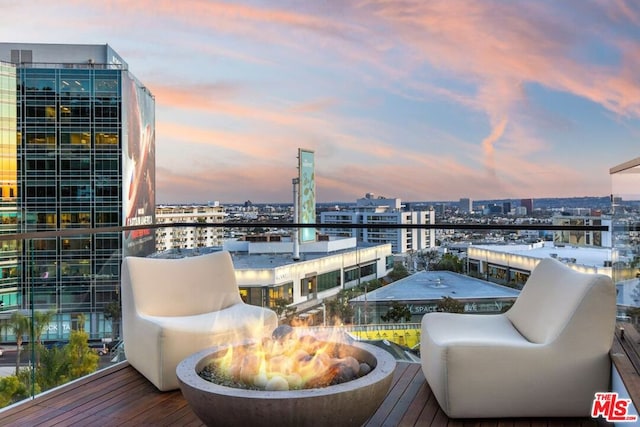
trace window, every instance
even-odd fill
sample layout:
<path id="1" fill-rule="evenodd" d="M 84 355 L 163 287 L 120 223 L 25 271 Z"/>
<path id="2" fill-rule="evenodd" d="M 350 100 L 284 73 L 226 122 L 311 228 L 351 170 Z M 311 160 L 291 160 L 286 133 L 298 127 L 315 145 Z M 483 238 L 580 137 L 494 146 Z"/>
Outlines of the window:
<path id="1" fill-rule="evenodd" d="M 101 226 L 105 226 L 112 225 L 117 226 L 119 221 L 119 216 L 118 212 L 96 212 L 96 227 Z"/>
<path id="2" fill-rule="evenodd" d="M 95 162 L 95 170 L 96 174 L 103 175 L 112 175 L 119 176 L 118 162 L 117 158 L 113 157 L 114 158 L 108 157 L 96 157 Z"/>
<path id="3" fill-rule="evenodd" d="M 26 158 L 26 165 L 27 173 L 35 172 L 39 175 L 47 174 L 55 174 L 56 170 L 55 160 L 49 157 L 50 158 Z"/>
<path id="4" fill-rule="evenodd" d="M 49 103 L 48 101 L 40 99 L 35 100 L 27 100 L 25 107 L 25 119 L 31 122 L 36 121 L 55 121 L 56 117 L 56 110 L 55 103 L 52 99 Z"/>
<path id="5" fill-rule="evenodd" d="M 76 175 L 80 172 L 84 171 L 86 172 L 90 170 L 90 166 L 89 159 L 85 157 L 79 157 L 81 158 L 61 159 L 60 175 Z"/>
<path id="6" fill-rule="evenodd" d="M 53 70 L 49 71 L 33 69 L 25 69 L 25 77 L 23 81 L 26 96 L 35 95 L 39 97 L 49 94 L 53 97 L 55 96 L 57 87 L 56 82 L 55 71 Z"/>
<path id="7" fill-rule="evenodd" d="M 385 265 L 387 269 L 393 269 L 394 265 L 394 259 L 393 255 L 390 255 L 386 257 L 385 261 Z"/>
<path id="8" fill-rule="evenodd" d="M 60 139 L 61 137 L 61 145 L 63 146 L 67 145 L 82 146 L 90 147 L 91 141 L 91 135 L 89 131 L 74 131 L 70 132 L 61 132 Z"/>
<path id="9" fill-rule="evenodd" d="M 74 225 L 78 225 L 86 227 L 90 225 L 90 212 L 67 212 L 65 213 L 61 213 L 61 227 L 63 228 L 68 227 Z"/>
<path id="10" fill-rule="evenodd" d="M 74 237 L 72 238 L 66 238 L 62 239 L 62 249 L 65 250 L 75 251 L 84 250 L 89 250 L 91 247 L 91 239 L 86 237 Z"/>
<path id="11" fill-rule="evenodd" d="M 64 73 L 60 75 L 59 88 L 61 96 L 89 96 L 91 93 L 91 84 L 86 71 L 71 73 Z"/>
<path id="12" fill-rule="evenodd" d="M 37 251 L 50 251 L 55 253 L 56 249 L 56 241 L 55 237 L 50 239 L 34 239 L 33 242 L 33 248 Z"/>
<path id="13" fill-rule="evenodd" d="M 102 199 L 117 199 L 119 192 L 119 187 L 116 182 L 111 184 L 105 183 L 96 183 L 96 197 Z"/>
<path id="14" fill-rule="evenodd" d="M 32 145 L 38 144 L 56 146 L 56 141 L 55 130 L 50 131 L 32 132 L 27 132 L 25 135 L 26 143 Z"/>
<path id="15" fill-rule="evenodd" d="M 308 277 L 300 280 L 300 286 L 301 296 L 306 296 L 309 298 L 315 297 L 317 292 L 316 283 L 316 277 Z"/>
<path id="16" fill-rule="evenodd" d="M 340 270 L 329 272 L 318 275 L 317 280 L 317 287 L 318 291 L 322 291 L 341 286 L 340 279 Z"/>
<path id="17" fill-rule="evenodd" d="M 104 250 L 111 251 L 115 250 L 119 248 L 119 237 L 96 237 L 96 250 Z"/>
<path id="18" fill-rule="evenodd" d="M 345 270 L 344 275 L 344 281 L 345 283 L 353 281 L 358 279 L 361 276 L 357 273 L 360 271 L 356 268 L 351 268 L 353 269 Z"/>
<path id="19" fill-rule="evenodd" d="M 109 75 L 102 75 L 97 72 L 94 81 L 94 90 L 96 95 L 107 94 L 119 94 L 119 80 L 117 76 L 110 73 Z"/>
<path id="20" fill-rule="evenodd" d="M 86 181 L 79 180 L 77 181 L 62 181 L 60 185 L 60 189 L 62 201 L 65 202 L 73 201 L 90 200 L 91 194 L 91 186 L 90 182 Z"/>
<path id="21" fill-rule="evenodd" d="M 264 306 L 263 295 L 264 297 L 263 289 L 260 287 L 242 287 L 239 291 L 242 299 L 245 303 L 258 306 Z"/>
<path id="22" fill-rule="evenodd" d="M 363 277 L 375 274 L 377 270 L 376 265 L 377 264 L 370 264 L 361 267 L 361 276 Z"/>
<path id="23" fill-rule="evenodd" d="M 269 307 L 275 307 L 278 300 L 284 299 L 288 303 L 293 303 L 293 282 L 289 282 L 283 285 L 276 286 L 269 288 Z"/>
<path id="24" fill-rule="evenodd" d="M 56 198 L 56 190 L 55 183 L 42 183 L 40 186 L 38 182 L 34 182 L 33 185 L 27 185 L 26 190 L 26 196 L 31 199 L 38 198 Z"/>
<path id="25" fill-rule="evenodd" d="M 52 227 L 56 227 L 57 225 L 57 215 L 54 213 L 52 213 L 41 212 L 36 214 L 36 218 L 37 224 L 45 224 Z"/>
<path id="26" fill-rule="evenodd" d="M 96 133 L 95 138 L 96 145 L 115 145 L 117 146 L 119 141 L 119 137 L 117 133 Z"/>
<path id="27" fill-rule="evenodd" d="M 60 119 L 62 122 L 75 121 L 86 121 L 90 120 L 91 116 L 91 107 L 89 101 L 68 100 L 66 101 L 61 101 L 60 108 Z"/>

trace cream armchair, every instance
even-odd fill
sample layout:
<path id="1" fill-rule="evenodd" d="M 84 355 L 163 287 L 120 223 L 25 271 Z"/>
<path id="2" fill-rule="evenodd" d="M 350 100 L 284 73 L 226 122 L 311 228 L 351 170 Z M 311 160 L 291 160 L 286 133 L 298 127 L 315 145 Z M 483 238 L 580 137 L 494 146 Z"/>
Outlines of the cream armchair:
<path id="1" fill-rule="evenodd" d="M 271 310 L 246 304 L 241 299 L 231 258 L 227 251 L 179 259 L 162 259 L 127 257 L 122 262 L 122 301 L 123 335 L 127 360 L 161 391 L 179 388 L 176 372 L 176 367 L 181 360 L 193 353 L 217 344 L 250 338 L 261 334 L 263 329 L 269 334 L 277 327 L 277 314 Z"/>
<path id="2" fill-rule="evenodd" d="M 589 416 L 595 392 L 609 391 L 611 366 L 609 354 L 614 332 L 616 308 L 614 284 L 608 276 L 578 272 L 551 258 L 541 260 L 533 271 L 514 305 L 505 314 L 491 315 L 432 313 L 423 316 L 421 339 L 421 363 L 424 374 L 443 411 L 451 418 Z"/>

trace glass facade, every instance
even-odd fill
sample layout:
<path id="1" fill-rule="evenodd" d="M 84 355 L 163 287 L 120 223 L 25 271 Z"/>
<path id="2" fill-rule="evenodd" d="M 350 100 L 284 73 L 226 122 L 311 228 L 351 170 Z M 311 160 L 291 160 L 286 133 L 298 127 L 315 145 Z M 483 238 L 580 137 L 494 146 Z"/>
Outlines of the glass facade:
<path id="1" fill-rule="evenodd" d="M 70 67 L 66 64 L 44 68 L 23 64 L 16 68 L 9 66 L 0 70 L 0 112 L 13 111 L 13 123 L 4 119 L 0 124 L 0 146 L 3 164 L 3 210 L 8 199 L 4 195 L 13 197 L 13 231 L 32 232 L 62 229 L 110 227 L 154 222 L 155 156 L 154 152 L 155 102 L 152 95 L 127 71 L 119 67 Z M 137 229 L 134 233 L 108 232 L 67 237 L 39 238 L 24 242 L 14 270 L 1 271 L 7 275 L 15 274 L 14 287 L 17 296 L 8 298 L 12 309 L 30 308 L 56 312 L 46 334 L 49 339 L 64 339 L 70 330 L 71 320 L 82 314 L 88 319 L 87 331 L 93 339 L 111 337 L 110 322 L 105 322 L 104 309 L 111 301 L 119 301 L 120 267 L 122 255 L 150 255 L 155 245 L 153 233 Z M 13 169 L 9 168 L 12 159 L 6 155 L 13 150 Z M 14 186 L 6 175 L 12 170 Z M 13 69 L 13 82 L 9 81 Z M 7 223 L 12 215 L 7 213 Z"/>
<path id="2" fill-rule="evenodd" d="M 14 65 L 0 62 L 0 217 L 0 233 L 16 233 L 18 229 L 18 211 L 17 207 L 18 195 L 17 149 L 16 86 L 16 69 Z M 18 307 L 20 302 L 18 291 L 19 277 L 18 258 L 19 242 L 12 240 L 0 242 L 0 312 Z"/>
<path id="3" fill-rule="evenodd" d="M 318 291 L 323 291 L 342 286 L 341 285 L 341 274 L 340 270 L 332 271 L 318 275 L 317 282 L 317 287 Z"/>
<path id="4" fill-rule="evenodd" d="M 640 157 L 610 169 L 612 188 L 611 198 L 613 215 L 613 246 L 612 256 L 613 278 L 617 285 L 619 297 L 618 304 L 637 308 L 640 304 L 640 177 Z M 621 301 L 620 295 L 625 287 L 631 289 L 627 294 L 631 297 L 626 301 Z"/>

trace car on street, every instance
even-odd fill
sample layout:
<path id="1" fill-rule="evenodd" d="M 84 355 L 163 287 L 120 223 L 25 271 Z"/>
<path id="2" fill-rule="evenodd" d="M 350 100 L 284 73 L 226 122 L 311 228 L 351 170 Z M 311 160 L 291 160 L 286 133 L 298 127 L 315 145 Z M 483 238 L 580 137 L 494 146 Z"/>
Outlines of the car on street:
<path id="1" fill-rule="evenodd" d="M 106 343 L 93 343 L 95 344 L 90 344 L 90 348 L 100 356 L 106 355 L 110 352 L 108 347 L 107 347 Z"/>
<path id="2" fill-rule="evenodd" d="M 110 352 L 114 352 L 117 347 L 119 347 L 122 341 L 123 340 L 115 339 L 117 340 L 112 340 L 112 341 L 106 344 Z"/>

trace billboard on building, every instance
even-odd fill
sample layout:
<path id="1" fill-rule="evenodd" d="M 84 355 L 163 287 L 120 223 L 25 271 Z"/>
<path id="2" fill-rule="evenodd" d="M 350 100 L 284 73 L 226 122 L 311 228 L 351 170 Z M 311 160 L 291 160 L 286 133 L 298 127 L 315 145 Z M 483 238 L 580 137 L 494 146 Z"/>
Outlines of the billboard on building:
<path id="1" fill-rule="evenodd" d="M 299 148 L 298 156 L 299 164 L 298 170 L 299 176 L 299 193 L 298 197 L 299 209 L 299 217 L 298 222 L 302 224 L 312 224 L 316 222 L 315 205 L 315 163 L 313 151 Z M 300 241 L 303 242 L 315 241 L 315 237 L 316 232 L 315 228 L 302 228 L 300 231 Z"/>
<path id="2" fill-rule="evenodd" d="M 123 225 L 128 226 L 146 225 L 155 223 L 155 101 L 151 93 L 132 76 L 128 72 L 124 72 L 122 80 L 122 126 L 123 204 Z M 155 233 L 151 228 L 124 232 L 123 256 L 133 255 L 142 256 L 150 254 L 155 251 Z"/>

